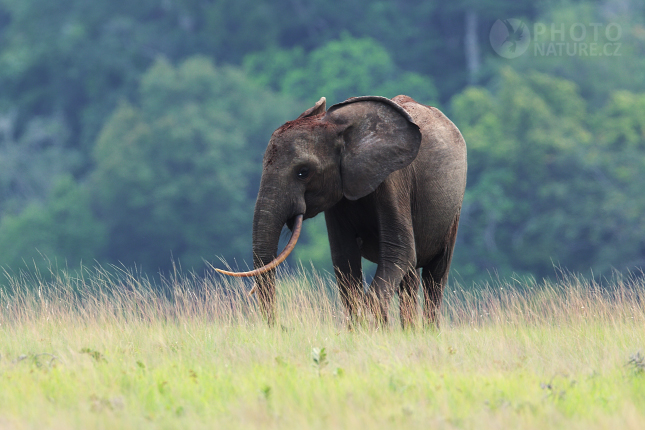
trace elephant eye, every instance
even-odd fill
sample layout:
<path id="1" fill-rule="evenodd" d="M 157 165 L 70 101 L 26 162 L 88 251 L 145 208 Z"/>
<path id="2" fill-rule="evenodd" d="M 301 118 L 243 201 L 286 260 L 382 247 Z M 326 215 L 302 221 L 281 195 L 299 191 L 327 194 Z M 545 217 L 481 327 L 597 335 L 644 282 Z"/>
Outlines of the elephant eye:
<path id="1" fill-rule="evenodd" d="M 303 167 L 301 168 L 300 168 L 297 174 L 297 177 L 300 179 L 305 179 L 309 176 L 310 170 L 308 167 Z"/>

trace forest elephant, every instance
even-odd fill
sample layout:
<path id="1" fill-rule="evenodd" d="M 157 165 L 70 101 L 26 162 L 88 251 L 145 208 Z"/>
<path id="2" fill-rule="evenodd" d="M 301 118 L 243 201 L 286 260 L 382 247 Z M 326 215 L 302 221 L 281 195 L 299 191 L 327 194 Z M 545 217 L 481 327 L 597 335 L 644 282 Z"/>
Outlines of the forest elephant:
<path id="1" fill-rule="evenodd" d="M 404 328 L 416 324 L 418 288 L 422 284 L 424 321 L 432 325 L 438 325 L 439 311 L 452 257 L 466 183 L 467 166 L 465 141 L 457 127 L 438 109 L 420 104 L 407 96 L 400 95 L 390 100 L 384 97 L 368 96 L 351 98 L 326 110 L 326 102 L 324 97 L 295 120 L 287 122 L 274 132 L 264 155 L 261 182 L 254 213 L 252 238 L 255 270 L 238 273 L 217 270 L 225 274 L 236 276 L 256 276 L 252 292 L 258 292 L 261 310 L 272 324 L 275 305 L 275 267 L 284 260 L 295 245 L 304 220 L 324 212 L 334 268 L 340 295 L 351 322 L 367 306 L 381 324 L 387 324 L 388 307 L 394 292 L 399 292 L 401 323 Z M 361 256 L 378 265 L 369 289 L 364 293 L 361 263 Z M 285 223 L 292 231 L 292 237 L 282 253 L 276 257 L 280 234 Z"/>

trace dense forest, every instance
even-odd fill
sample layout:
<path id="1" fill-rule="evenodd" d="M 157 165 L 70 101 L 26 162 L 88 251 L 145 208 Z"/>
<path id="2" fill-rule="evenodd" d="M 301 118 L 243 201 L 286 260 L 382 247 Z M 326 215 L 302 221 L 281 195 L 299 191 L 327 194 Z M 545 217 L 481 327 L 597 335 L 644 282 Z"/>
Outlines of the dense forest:
<path id="1" fill-rule="evenodd" d="M 578 1 L 368 1 L 332 2 L 317 0 L 144 0 L 136 2 L 117 0 L 0 0 L 0 266 L 9 272 L 112 263 L 154 274 L 170 271 L 174 264 L 201 274 L 208 262 L 219 264 L 218 256 L 242 268 L 251 261 L 251 218 L 259 182 L 263 152 L 273 130 L 326 96 L 329 106 L 352 96 L 405 94 L 443 110 L 461 130 L 468 144 L 469 174 L 452 274 L 465 285 L 494 276 L 554 277 L 559 270 L 606 276 L 615 271 L 638 271 L 645 263 L 645 42 L 645 3 L 634 0 Z M 322 215 L 305 223 L 303 237 L 292 258 L 327 271 L 331 265 Z M 511 56 L 498 54 L 490 29 L 498 22 L 509 26 Z"/>

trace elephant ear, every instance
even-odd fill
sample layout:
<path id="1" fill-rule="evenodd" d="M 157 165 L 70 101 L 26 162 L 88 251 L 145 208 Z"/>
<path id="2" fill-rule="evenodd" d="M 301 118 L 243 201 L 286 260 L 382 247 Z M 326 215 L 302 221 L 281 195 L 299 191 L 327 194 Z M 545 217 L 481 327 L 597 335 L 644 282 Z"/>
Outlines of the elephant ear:
<path id="1" fill-rule="evenodd" d="M 340 129 L 344 142 L 341 154 L 341 172 L 344 196 L 352 201 L 365 196 L 372 192 L 393 172 L 409 165 L 417 156 L 422 138 L 420 130 L 406 111 L 396 103 L 384 97 L 367 96 L 353 98 L 332 106 L 326 113 L 324 120 L 336 124 Z"/>
<path id="2" fill-rule="evenodd" d="M 297 119 L 306 118 L 304 117 L 314 116 L 325 112 L 326 108 L 326 99 L 325 97 L 321 97 L 317 103 L 312 107 L 308 109 L 300 115 Z"/>

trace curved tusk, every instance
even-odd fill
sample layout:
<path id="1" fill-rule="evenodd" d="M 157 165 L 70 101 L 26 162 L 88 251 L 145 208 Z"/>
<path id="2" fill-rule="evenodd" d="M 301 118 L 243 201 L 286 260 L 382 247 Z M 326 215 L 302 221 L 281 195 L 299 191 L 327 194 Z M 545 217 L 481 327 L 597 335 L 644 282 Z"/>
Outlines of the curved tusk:
<path id="1" fill-rule="evenodd" d="M 269 271 L 275 268 L 287 258 L 294 248 L 296 244 L 300 234 L 302 226 L 303 217 L 302 213 L 296 217 L 291 237 L 284 249 L 274 260 L 260 268 L 245 272 L 232 272 L 219 269 L 215 269 L 216 271 L 225 275 L 237 277 L 250 277 L 260 275 Z M 255 293 L 256 287 L 255 285 L 248 295 Z"/>

